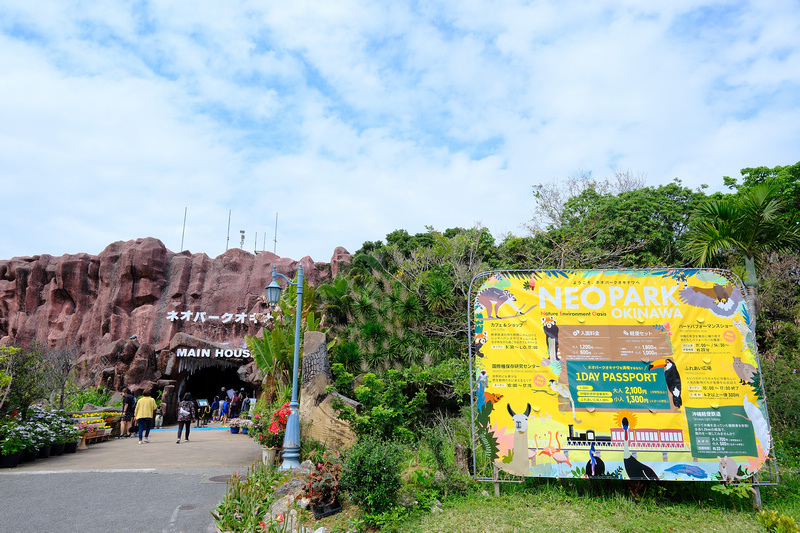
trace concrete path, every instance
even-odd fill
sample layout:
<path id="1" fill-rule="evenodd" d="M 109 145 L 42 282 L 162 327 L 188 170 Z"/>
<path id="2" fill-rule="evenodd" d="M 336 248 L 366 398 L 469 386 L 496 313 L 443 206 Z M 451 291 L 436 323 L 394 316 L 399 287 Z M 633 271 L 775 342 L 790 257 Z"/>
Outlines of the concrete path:
<path id="1" fill-rule="evenodd" d="M 89 445 L 88 450 L 21 464 L 14 469 L 0 469 L 0 533 L 93 532 L 142 532 L 167 533 L 215 531 L 210 511 L 224 498 L 227 478 L 236 471 L 244 473 L 251 464 L 261 458 L 261 446 L 245 435 L 235 434 L 215 424 L 207 428 L 192 428 L 189 441 L 176 444 L 177 426 L 151 431 L 149 443 L 137 444 L 137 438 L 117 439 Z"/>

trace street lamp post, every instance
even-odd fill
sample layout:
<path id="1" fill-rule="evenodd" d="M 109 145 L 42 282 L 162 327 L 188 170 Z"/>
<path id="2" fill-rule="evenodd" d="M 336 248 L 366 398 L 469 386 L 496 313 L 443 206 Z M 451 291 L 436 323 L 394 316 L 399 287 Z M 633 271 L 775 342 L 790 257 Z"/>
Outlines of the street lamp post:
<path id="1" fill-rule="evenodd" d="M 290 413 L 287 422 L 283 445 L 283 459 L 280 470 L 290 470 L 300 466 L 300 436 L 298 392 L 297 387 L 299 359 L 300 337 L 302 317 L 303 275 L 302 264 L 298 269 L 298 280 L 295 284 L 285 276 L 277 272 L 277 267 L 273 264 L 272 282 L 266 288 L 268 302 L 272 305 L 277 304 L 282 290 L 275 277 L 280 276 L 289 284 L 297 287 L 297 293 L 294 350 L 292 384 L 292 397 L 290 405 Z"/>

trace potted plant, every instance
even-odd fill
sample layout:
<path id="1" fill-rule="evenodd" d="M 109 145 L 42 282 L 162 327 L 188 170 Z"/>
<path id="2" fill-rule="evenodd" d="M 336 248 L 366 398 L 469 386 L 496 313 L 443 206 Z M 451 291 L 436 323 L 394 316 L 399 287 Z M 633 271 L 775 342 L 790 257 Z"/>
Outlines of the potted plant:
<path id="1" fill-rule="evenodd" d="M 238 418 L 233 418 L 228 421 L 228 425 L 232 434 L 236 434 L 239 433 L 242 420 Z"/>
<path id="2" fill-rule="evenodd" d="M 249 436 L 261 444 L 264 448 L 262 451 L 262 460 L 266 465 L 270 465 L 274 464 L 278 450 L 282 445 L 284 438 L 286 426 L 290 410 L 289 403 L 287 402 L 273 411 L 272 415 L 268 417 L 259 414 L 255 414 L 251 422 L 251 427 L 249 431 Z"/>
<path id="3" fill-rule="evenodd" d="M 309 453 L 309 460 L 315 463 L 315 469 L 308 478 L 306 490 L 315 519 L 319 519 L 341 511 L 341 505 L 338 500 L 338 495 L 341 487 L 340 480 L 342 469 L 342 465 L 339 453 L 332 453 L 327 451 L 321 452 L 317 449 Z"/>
<path id="4" fill-rule="evenodd" d="M 63 454 L 67 443 L 75 440 L 73 437 L 73 430 L 74 426 L 66 416 L 62 412 L 56 411 L 51 422 L 51 428 L 55 435 L 54 441 L 51 447 L 51 455 L 59 456 Z"/>
<path id="5" fill-rule="evenodd" d="M 70 423 L 62 432 L 62 437 L 65 443 L 64 448 L 64 453 L 76 453 L 79 444 L 81 440 L 82 430 L 75 424 Z"/>
<path id="6" fill-rule="evenodd" d="M 247 419 L 240 419 L 239 426 L 243 434 L 248 434 L 248 431 L 253 427 L 253 423 L 251 420 Z"/>
<path id="7" fill-rule="evenodd" d="M 5 468 L 11 468 L 16 467 L 19 462 L 22 453 L 30 444 L 14 420 L 0 421 L 0 467 Z"/>

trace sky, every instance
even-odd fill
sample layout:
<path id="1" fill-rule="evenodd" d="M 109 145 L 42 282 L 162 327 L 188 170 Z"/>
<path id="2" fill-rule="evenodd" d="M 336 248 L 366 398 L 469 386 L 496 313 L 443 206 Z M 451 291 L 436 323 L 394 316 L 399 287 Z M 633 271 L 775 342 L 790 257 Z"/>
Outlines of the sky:
<path id="1" fill-rule="evenodd" d="M 722 176 L 739 177 L 742 167 L 792 165 L 800 160 L 800 3 L 796 0 L 720 1 L 519 1 L 515 0 L 272 2 L 0 0 L 0 181 L 3 200 L 0 257 L 99 253 L 112 242 L 158 237 L 169 250 L 218 255 L 244 241 L 244 250 L 271 250 L 284 257 L 328 262 L 338 245 L 351 252 L 398 229 L 414 233 L 480 225 L 489 229 L 498 241 L 508 235 L 527 235 L 526 223 L 536 216 L 531 188 L 585 173 L 602 180 L 621 170 L 646 177 L 646 186 L 659 186 L 679 178 L 686 187 L 724 190 Z"/>

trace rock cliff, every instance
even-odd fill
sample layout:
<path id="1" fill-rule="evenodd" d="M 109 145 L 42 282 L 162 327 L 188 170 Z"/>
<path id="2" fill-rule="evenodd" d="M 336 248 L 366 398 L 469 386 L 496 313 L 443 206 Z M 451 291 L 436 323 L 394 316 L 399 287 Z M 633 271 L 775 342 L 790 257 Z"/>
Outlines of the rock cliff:
<path id="1" fill-rule="evenodd" d="M 78 367 L 82 376 L 116 389 L 166 379 L 175 382 L 177 366 L 175 360 L 176 352 L 173 338 L 182 333 L 191 343 L 182 342 L 187 354 L 206 347 L 214 352 L 221 346 L 233 348 L 225 363 L 252 366 L 251 360 L 238 359 L 235 352 L 243 347 L 244 335 L 255 335 L 259 329 L 250 316 L 266 309 L 258 300 L 271 280 L 272 267 L 293 280 L 300 264 L 310 285 L 316 285 L 335 276 L 342 265 L 350 262 L 350 254 L 343 248 L 336 248 L 330 263 L 315 263 L 309 256 L 296 261 L 265 252 L 254 255 L 236 247 L 213 259 L 204 254 L 170 252 L 158 239 L 145 238 L 132 241 L 113 243 L 96 256 L 83 253 L 58 257 L 45 255 L 0 260 L 0 344 L 25 345 L 37 340 L 53 348 L 76 343 L 82 349 Z"/>

